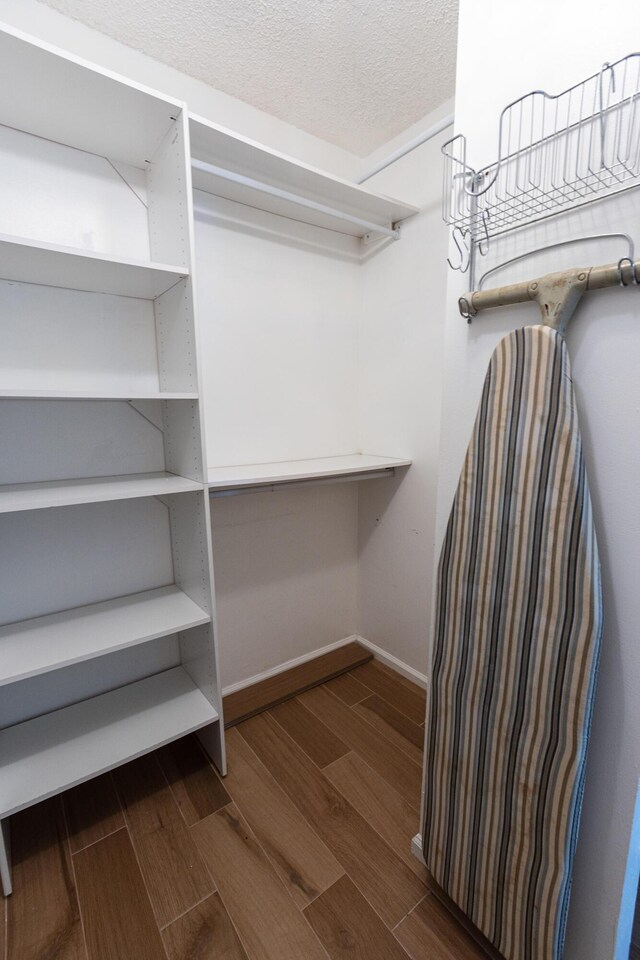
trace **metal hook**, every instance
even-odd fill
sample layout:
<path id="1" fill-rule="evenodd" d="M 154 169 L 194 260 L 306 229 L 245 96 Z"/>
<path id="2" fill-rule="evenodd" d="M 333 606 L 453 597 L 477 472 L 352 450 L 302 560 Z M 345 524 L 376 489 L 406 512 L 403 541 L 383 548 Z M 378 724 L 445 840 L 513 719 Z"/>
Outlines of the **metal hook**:
<path id="1" fill-rule="evenodd" d="M 477 313 L 467 298 L 468 297 L 463 296 L 459 298 L 458 303 L 459 311 L 461 315 L 467 322 L 467 324 L 471 324 L 473 318 Z"/>
<path id="2" fill-rule="evenodd" d="M 618 270 L 619 285 L 623 287 L 629 286 L 627 285 L 629 284 L 624 282 L 624 278 L 622 268 L 623 263 L 628 262 L 632 270 L 632 277 L 636 283 L 635 276 L 635 264 L 633 260 L 629 257 L 622 257 L 618 262 L 617 266 Z"/>
<path id="3" fill-rule="evenodd" d="M 447 256 L 447 263 L 451 269 L 465 273 L 468 271 L 470 263 L 470 255 L 466 243 L 466 232 L 456 225 L 452 232 L 452 237 L 460 255 L 460 264 L 456 267 Z M 464 245 L 464 250 L 457 237 L 460 236 Z"/>
<path id="4" fill-rule="evenodd" d="M 484 232 L 484 240 L 477 240 L 477 246 L 479 251 L 482 256 L 486 256 L 489 250 L 490 242 L 488 227 L 488 222 L 490 214 L 487 210 L 482 210 L 482 224 Z M 487 244 L 486 245 L 483 250 L 483 244 Z"/>

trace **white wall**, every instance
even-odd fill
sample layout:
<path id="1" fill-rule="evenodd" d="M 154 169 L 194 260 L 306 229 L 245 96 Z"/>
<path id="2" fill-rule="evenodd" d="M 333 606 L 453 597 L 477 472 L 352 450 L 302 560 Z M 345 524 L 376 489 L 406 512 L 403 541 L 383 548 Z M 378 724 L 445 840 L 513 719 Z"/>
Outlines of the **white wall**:
<path id="1" fill-rule="evenodd" d="M 618 934 L 617 924 L 625 878 L 630 892 L 638 876 L 638 859 L 627 862 L 640 770 L 640 648 L 637 641 L 640 606 L 637 572 L 640 567 L 640 522 L 638 499 L 640 472 L 640 375 L 639 297 L 636 289 L 607 291 L 588 295 L 571 324 L 568 340 L 603 569 L 605 628 L 588 764 L 583 816 L 575 866 L 564 960 L 623 960 L 628 954 L 629 915 Z M 456 130 L 470 134 L 469 162 L 474 166 L 495 158 L 498 112 L 506 102 L 536 87 L 555 92 L 635 48 L 617 17 L 603 17 L 596 1 L 568 0 L 561 4 L 546 0 L 535 5 L 519 5 L 516 16 L 510 0 L 461 0 L 456 105 Z M 448 290 L 436 542 L 441 542 L 489 357 L 498 340 L 514 327 L 539 321 L 534 305 L 483 313 L 469 328 L 457 313 L 456 299 L 464 290 L 466 278 L 451 274 Z M 482 269 L 522 251 L 567 237 L 622 230 L 636 234 L 640 204 L 636 196 L 575 213 L 519 238 L 497 242 Z M 496 282 L 504 283 L 569 266 L 614 261 L 628 252 L 619 240 L 585 244 L 538 258 L 502 272 Z M 479 68 L 478 50 L 486 51 Z"/>
<path id="2" fill-rule="evenodd" d="M 357 241 L 197 192 L 195 201 L 197 281 L 204 383 L 208 465 L 217 466 L 351 454 L 357 449 L 357 399 L 358 325 L 361 303 L 361 277 Z M 252 681 L 253 677 L 354 634 L 357 630 L 357 484 L 334 485 L 212 499 L 213 540 L 221 670 L 224 689 Z"/>
<path id="3" fill-rule="evenodd" d="M 361 159 L 341 149 L 186 75 L 112 39 L 33 0 L 0 0 L 0 20 L 35 37 L 175 98 L 188 102 L 190 110 L 214 122 L 306 162 L 348 178 L 360 167 Z M 179 30 L 180 7 L 176 4 L 176 30 Z"/>
<path id="4" fill-rule="evenodd" d="M 414 463 L 401 480 L 361 483 L 359 494 L 359 581 L 360 633 L 368 640 L 426 679 L 433 570 L 435 517 L 446 277 L 447 230 L 441 220 L 441 145 L 451 134 L 450 129 L 398 161 L 366 183 L 372 190 L 397 196 L 419 207 L 422 212 L 402 226 L 402 238 L 363 264 L 359 368 L 360 447 L 368 452 L 411 457 Z M 417 124 L 423 131 L 452 110 L 449 102 Z M 366 160 L 364 170 L 398 147 L 396 141 Z"/>

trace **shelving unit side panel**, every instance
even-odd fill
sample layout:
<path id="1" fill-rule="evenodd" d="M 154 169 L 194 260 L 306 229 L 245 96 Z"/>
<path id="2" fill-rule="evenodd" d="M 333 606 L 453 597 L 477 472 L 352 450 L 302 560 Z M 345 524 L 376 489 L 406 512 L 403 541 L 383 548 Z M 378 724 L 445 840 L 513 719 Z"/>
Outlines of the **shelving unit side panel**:
<path id="1" fill-rule="evenodd" d="M 19 282 L 0 280 L 0 379 L 3 389 L 55 389 L 122 392 L 126 390 L 156 392 L 160 390 L 156 352 L 153 302 L 146 300 Z"/>
<path id="2" fill-rule="evenodd" d="M 194 327 L 194 312 L 191 282 L 186 278 L 156 299 L 154 303 L 159 384 L 161 389 L 169 391 L 198 392 L 197 354 Z"/>
<path id="3" fill-rule="evenodd" d="M 68 506 L 55 509 L 0 514 L 0 581 L 2 585 L 1 624 L 11 623 L 174 583 L 168 509 L 155 498 Z M 175 494 L 176 499 L 199 494 Z"/>
<path id="4" fill-rule="evenodd" d="M 4 686 L 0 700 L 0 729 L 5 728 L 99 695 L 180 665 L 179 641 L 176 635 L 168 635 L 141 646 L 127 648 L 98 658 L 68 666 L 55 671 L 55 675 L 44 674 Z"/>
<path id="5" fill-rule="evenodd" d="M 215 627 L 215 602 L 211 564 L 211 532 L 208 508 L 208 496 L 204 488 L 202 493 L 168 497 L 170 511 L 175 582 L 188 596 L 212 617 L 211 623 L 180 634 L 180 646 L 181 662 L 195 683 L 220 716 L 222 716 L 222 702 Z M 201 742 L 222 774 L 226 773 L 226 763 L 223 721 L 202 732 Z"/>
<path id="6" fill-rule="evenodd" d="M 7 484 L 51 481 L 164 471 L 165 463 L 162 430 L 125 401 L 53 400 L 24 400 L 2 399 L 0 403 L 0 436 L 2 440 L 2 455 L 0 459 L 0 483 Z M 160 402 L 154 400 L 153 405 L 157 411 L 161 427 Z"/>
<path id="7" fill-rule="evenodd" d="M 187 166 L 189 162 L 186 152 L 183 115 L 184 109 L 174 114 L 175 120 L 152 159 L 148 169 L 147 180 L 149 239 L 152 258 L 160 262 L 173 263 L 189 268 L 190 256 L 188 236 L 187 181 Z"/>
<path id="8" fill-rule="evenodd" d="M 205 466 L 202 459 L 201 434 L 199 412 L 199 401 L 181 402 L 166 401 L 162 403 L 165 457 L 166 467 L 169 471 L 194 480 L 203 484 L 205 477 Z"/>
<path id="9" fill-rule="evenodd" d="M 176 585 L 201 608 L 208 614 L 212 614 L 209 561 L 209 531 L 206 525 L 206 491 L 204 491 L 166 497 L 170 521 L 171 541 L 173 564 Z"/>

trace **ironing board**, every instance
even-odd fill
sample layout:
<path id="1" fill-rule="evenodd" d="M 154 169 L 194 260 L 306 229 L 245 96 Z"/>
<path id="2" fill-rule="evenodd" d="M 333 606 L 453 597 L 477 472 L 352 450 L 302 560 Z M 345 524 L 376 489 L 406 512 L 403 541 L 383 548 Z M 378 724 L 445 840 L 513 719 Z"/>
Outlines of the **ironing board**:
<path id="1" fill-rule="evenodd" d="M 581 806 L 586 752 L 601 635 L 602 614 L 600 570 L 565 337 L 543 323 L 519 329 L 499 342 L 490 362 L 479 409 L 457 489 L 440 557 L 427 740 L 426 779 L 423 832 L 425 862 L 435 880 L 507 960 L 561 960 L 572 867 Z"/>

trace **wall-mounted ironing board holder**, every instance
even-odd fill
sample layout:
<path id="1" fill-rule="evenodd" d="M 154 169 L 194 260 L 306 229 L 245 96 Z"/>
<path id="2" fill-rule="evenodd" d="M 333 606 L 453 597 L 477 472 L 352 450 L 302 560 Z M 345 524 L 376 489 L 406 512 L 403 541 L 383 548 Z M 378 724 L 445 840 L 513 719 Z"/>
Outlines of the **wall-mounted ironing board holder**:
<path id="1" fill-rule="evenodd" d="M 447 261 L 452 269 L 469 274 L 469 286 L 474 290 L 477 255 L 485 256 L 494 239 L 640 186 L 640 52 L 634 52 L 612 63 L 606 61 L 597 72 L 555 95 L 536 89 L 506 105 L 500 114 L 497 150 L 494 161 L 478 170 L 469 164 L 467 138 L 460 132 L 441 147 L 444 160 L 443 220 L 451 227 L 455 256 Z"/>
<path id="2" fill-rule="evenodd" d="M 564 334 L 567 324 L 585 292 L 610 287 L 640 285 L 640 261 L 623 258 L 617 263 L 586 268 L 576 268 L 546 275 L 537 279 L 469 293 L 459 298 L 458 304 L 461 315 L 470 323 L 480 310 L 531 301 L 537 302 L 540 308 L 543 323 Z"/>

